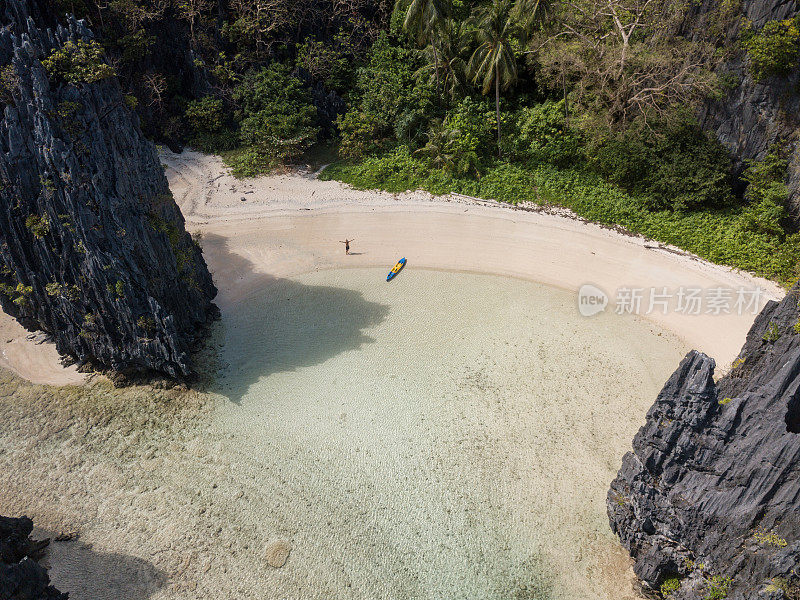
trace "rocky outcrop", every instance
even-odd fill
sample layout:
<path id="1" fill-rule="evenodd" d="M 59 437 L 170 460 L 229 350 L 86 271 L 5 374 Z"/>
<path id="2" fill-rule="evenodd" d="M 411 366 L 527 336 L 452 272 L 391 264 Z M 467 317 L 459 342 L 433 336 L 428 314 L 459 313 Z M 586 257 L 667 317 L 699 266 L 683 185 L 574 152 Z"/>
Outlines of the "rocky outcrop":
<path id="1" fill-rule="evenodd" d="M 128 106 L 115 77 L 48 72 L 42 62 L 56 49 L 92 39 L 92 33 L 78 20 L 53 29 L 39 29 L 24 0 L 6 0 L 0 4 L 4 28 L 0 32 L 0 75 L 4 113 L 0 128 L 0 304 L 29 329 L 40 329 L 51 335 L 59 351 L 82 364 L 123 373 L 157 372 L 180 378 L 191 373 L 190 350 L 199 339 L 204 325 L 217 314 L 211 299 L 217 294 L 199 247 L 185 231 L 183 218 L 171 194 L 154 146 L 142 136 L 136 116 Z"/>
<path id="2" fill-rule="evenodd" d="M 800 123 L 800 55 L 795 69 L 787 76 L 775 76 L 761 82 L 755 80 L 749 70 L 746 52 L 739 49 L 739 43 L 743 16 L 751 22 L 755 30 L 760 30 L 768 21 L 789 19 L 800 13 L 800 4 L 795 0 L 741 0 L 742 14 L 732 16 L 721 41 L 729 55 L 717 71 L 731 84 L 721 98 L 710 101 L 701 109 L 700 122 L 705 129 L 712 131 L 733 156 L 737 173 L 742 172 L 746 159 L 762 160 L 777 142 L 790 145 L 791 164 L 787 174 L 787 181 L 790 192 L 790 210 L 796 222 L 800 224 L 800 141 L 797 134 Z M 708 15 L 717 16 L 723 9 L 719 0 L 702 0 L 694 10 L 687 24 L 688 34 L 696 36 L 707 36 Z"/>
<path id="3" fill-rule="evenodd" d="M 38 562 L 50 540 L 36 541 L 29 538 L 33 528 L 33 522 L 27 517 L 13 518 L 0 516 L 0 598 L 19 600 L 67 600 L 68 595 L 61 593 L 51 585 L 47 572 Z"/>
<path id="4" fill-rule="evenodd" d="M 780 303 L 770 302 L 756 320 L 730 373 L 715 384 L 713 359 L 695 351 L 689 353 L 658 396 L 612 484 L 607 503 L 611 526 L 634 559 L 634 570 L 648 589 L 658 589 L 668 578 L 682 578 L 681 589 L 672 593 L 672 599 L 800 599 L 800 335 L 799 286 Z"/>

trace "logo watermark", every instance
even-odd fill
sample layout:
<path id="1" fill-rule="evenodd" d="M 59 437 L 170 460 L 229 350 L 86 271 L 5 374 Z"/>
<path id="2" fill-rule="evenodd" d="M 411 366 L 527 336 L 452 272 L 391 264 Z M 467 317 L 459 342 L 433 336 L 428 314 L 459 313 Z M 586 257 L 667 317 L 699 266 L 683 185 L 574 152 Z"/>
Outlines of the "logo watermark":
<path id="1" fill-rule="evenodd" d="M 578 290 L 578 310 L 582 316 L 591 317 L 604 312 L 609 305 L 614 313 L 620 315 L 643 315 L 675 313 L 689 316 L 700 315 L 758 314 L 765 303 L 766 291 L 759 287 L 720 287 L 706 288 L 690 286 L 682 286 L 677 288 L 657 287 L 621 287 L 616 290 L 613 299 L 602 289 L 592 284 L 585 284 Z"/>
<path id="2" fill-rule="evenodd" d="M 581 315 L 585 317 L 589 317 L 597 315 L 605 310 L 609 302 L 608 295 L 601 289 L 591 284 L 585 284 L 579 289 L 578 300 L 578 308 Z"/>

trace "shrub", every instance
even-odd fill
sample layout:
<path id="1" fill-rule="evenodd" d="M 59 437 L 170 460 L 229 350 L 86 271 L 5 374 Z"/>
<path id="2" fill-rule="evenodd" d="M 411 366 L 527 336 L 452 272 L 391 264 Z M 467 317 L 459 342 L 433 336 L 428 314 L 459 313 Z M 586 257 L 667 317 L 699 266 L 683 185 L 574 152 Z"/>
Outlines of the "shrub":
<path id="1" fill-rule="evenodd" d="M 358 70 L 355 89 L 352 95 L 348 113 L 338 118 L 337 123 L 341 137 L 340 155 L 344 158 L 360 158 L 371 152 L 389 149 L 396 141 L 413 146 L 420 142 L 433 107 L 433 94 L 428 81 L 417 81 L 415 74 L 418 59 L 415 53 L 404 47 L 393 45 L 383 33 L 369 50 L 367 64 Z"/>
<path id="2" fill-rule="evenodd" d="M 32 286 L 25 286 L 23 283 L 19 282 L 15 287 L 4 283 L 0 284 L 0 291 L 10 299 L 18 306 L 25 306 L 28 302 L 28 297 L 33 291 Z"/>
<path id="3" fill-rule="evenodd" d="M 234 130 L 225 128 L 216 132 L 208 132 L 200 133 L 192 137 L 190 141 L 191 146 L 205 153 L 214 154 L 218 154 L 233 150 L 239 146 L 239 133 Z"/>
<path id="4" fill-rule="evenodd" d="M 596 168 L 613 182 L 629 191 L 647 198 L 647 205 L 653 209 L 691 210 L 701 208 L 719 208 L 733 204 L 730 179 L 731 159 L 720 143 L 701 130 L 697 124 L 690 120 L 662 123 L 655 134 L 653 129 L 636 126 L 600 142 L 595 149 L 590 147 L 589 153 Z"/>
<path id="5" fill-rule="evenodd" d="M 241 105 L 243 116 L 240 127 L 240 141 L 251 149 L 246 154 L 250 171 L 254 174 L 265 171 L 277 163 L 299 156 L 316 141 L 318 130 L 314 125 L 316 110 L 311 101 L 310 93 L 297 78 L 290 75 L 288 67 L 278 63 L 274 63 L 268 67 L 248 74 L 234 91 L 234 99 Z"/>
<path id="6" fill-rule="evenodd" d="M 12 104 L 14 101 L 14 96 L 19 91 L 20 80 L 12 63 L 0 68 L 0 102 L 7 104 Z"/>
<path id="7" fill-rule="evenodd" d="M 57 81 L 63 80 L 73 85 L 77 85 L 81 83 L 91 83 L 117 75 L 113 68 L 104 62 L 104 55 L 102 47 L 94 40 L 80 40 L 76 43 L 69 40 L 59 49 L 53 50 L 50 55 L 42 62 L 50 78 Z"/>
<path id="8" fill-rule="evenodd" d="M 718 404 L 722 406 L 725 406 L 731 402 L 732 402 L 733 399 L 729 397 L 725 397 L 724 399 L 718 401 Z"/>
<path id="9" fill-rule="evenodd" d="M 731 578 L 722 576 L 715 576 L 708 580 L 706 584 L 704 600 L 724 600 L 726 599 L 733 581 Z"/>
<path id="10" fill-rule="evenodd" d="M 781 335 L 778 325 L 775 323 L 770 323 L 766 331 L 763 336 L 763 341 L 769 343 L 773 343 L 779 339 L 780 339 Z"/>
<path id="11" fill-rule="evenodd" d="M 669 598 L 672 594 L 680 589 L 681 585 L 681 579 L 678 577 L 669 577 L 661 584 L 660 589 L 661 594 L 663 598 Z"/>
<path id="12" fill-rule="evenodd" d="M 493 110 L 483 101 L 466 97 L 457 104 L 453 109 L 448 112 L 445 122 L 448 130 L 457 132 L 456 141 L 456 153 L 461 154 L 474 154 L 480 156 L 493 155 L 495 151 L 495 142 L 496 124 Z"/>
<path id="13" fill-rule="evenodd" d="M 193 132 L 198 134 L 218 132 L 223 125 L 224 120 L 222 100 L 211 96 L 205 96 L 202 99 L 190 101 L 184 114 Z"/>
<path id="14" fill-rule="evenodd" d="M 756 541 L 761 544 L 775 546 L 781 548 L 785 548 L 789 543 L 783 538 L 771 531 L 759 531 L 761 530 L 755 532 L 753 536 Z"/>
<path id="15" fill-rule="evenodd" d="M 798 58 L 800 54 L 800 18 L 783 20 L 776 20 L 768 22 L 759 32 L 753 32 L 751 28 L 746 29 L 743 36 L 743 46 L 746 50 L 750 59 L 749 67 L 755 78 L 760 81 L 772 76 L 778 76 L 786 74 L 798 65 Z"/>
<path id="16" fill-rule="evenodd" d="M 341 142 L 339 148 L 339 155 L 343 158 L 360 159 L 369 154 L 377 152 L 385 145 L 389 138 L 389 131 L 388 122 L 382 119 L 379 115 L 365 113 L 355 110 L 351 110 L 337 118 L 336 122 L 341 134 Z"/>
<path id="17" fill-rule="evenodd" d="M 151 53 L 151 49 L 156 40 L 155 36 L 148 35 L 144 29 L 139 29 L 131 33 L 121 37 L 116 41 L 121 50 L 122 61 L 128 65 L 132 65 L 146 57 Z"/>
<path id="18" fill-rule="evenodd" d="M 518 159 L 534 163 L 545 162 L 557 165 L 565 166 L 574 162 L 580 154 L 581 143 L 577 135 L 570 131 L 566 124 L 563 100 L 555 101 L 549 100 L 545 102 L 521 109 L 511 120 L 513 128 L 506 138 L 504 152 Z"/>
<path id="19" fill-rule="evenodd" d="M 787 217 L 787 211 L 786 207 L 790 193 L 784 181 L 789 162 L 784 155 L 784 150 L 779 147 L 774 147 L 763 161 L 746 161 L 747 166 L 741 178 L 749 184 L 744 197 L 749 203 L 740 218 L 740 226 L 747 230 L 759 233 L 782 235 L 784 231 L 783 224 Z"/>
<path id="20" fill-rule="evenodd" d="M 50 224 L 48 218 L 33 214 L 32 214 L 26 218 L 25 225 L 37 239 L 43 239 L 50 231 Z"/>
<path id="21" fill-rule="evenodd" d="M 312 38 L 297 46 L 297 64 L 303 68 L 316 81 L 321 81 L 328 88 L 344 92 L 352 86 L 353 72 L 349 57 L 354 53 L 353 42 L 344 32 L 339 32 L 335 37 L 332 44 L 318 41 Z"/>

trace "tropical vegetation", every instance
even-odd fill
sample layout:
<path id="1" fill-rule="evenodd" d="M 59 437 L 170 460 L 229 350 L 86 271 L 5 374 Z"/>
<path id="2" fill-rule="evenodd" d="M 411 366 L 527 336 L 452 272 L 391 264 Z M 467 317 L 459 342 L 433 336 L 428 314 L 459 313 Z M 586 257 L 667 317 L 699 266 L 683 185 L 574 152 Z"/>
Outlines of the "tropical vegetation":
<path id="1" fill-rule="evenodd" d="M 744 19 L 737 1 L 723 0 L 707 12 L 703 26 L 690 37 L 679 34 L 694 5 L 678 0 L 395 0 L 113 0 L 57 0 L 60 10 L 88 20 L 98 39 L 57 50 L 43 61 L 52 77 L 72 86 L 118 74 L 129 106 L 139 114 L 146 134 L 175 148 L 183 144 L 222 154 L 238 175 L 250 176 L 324 152 L 339 159 L 324 174 L 360 186 L 399 190 L 423 188 L 435 193 L 456 192 L 509 202 L 565 206 L 587 219 L 617 225 L 723 263 L 787 282 L 795 278 L 800 242 L 787 210 L 788 192 L 785 182 L 788 140 L 778 140 L 770 155 L 735 171 L 732 158 L 716 139 L 701 129 L 694 116 L 700 103 L 723 95 L 732 81 L 715 67 L 734 52 L 745 56 L 748 69 L 758 81 L 785 75 L 800 66 L 800 37 L 797 19 L 769 22 L 758 29 Z M 3 70 L 0 79 L 0 97 L 13 101 L 13 71 Z"/>

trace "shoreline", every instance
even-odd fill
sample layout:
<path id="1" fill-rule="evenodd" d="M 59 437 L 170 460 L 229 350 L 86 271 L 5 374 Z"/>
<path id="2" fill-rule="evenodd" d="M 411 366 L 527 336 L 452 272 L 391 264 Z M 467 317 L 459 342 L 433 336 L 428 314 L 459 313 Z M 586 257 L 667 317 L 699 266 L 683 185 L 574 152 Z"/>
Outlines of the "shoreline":
<path id="1" fill-rule="evenodd" d="M 338 182 L 317 180 L 317 173 L 285 173 L 240 180 L 233 178 L 219 158 L 187 150 L 179 155 L 163 150 L 161 156 L 173 194 L 185 218 L 187 230 L 202 233 L 204 254 L 220 291 L 216 301 L 223 310 L 237 301 L 248 281 L 265 276 L 289 277 L 320 270 L 353 267 L 389 267 L 401 256 L 407 256 L 411 267 L 514 277 L 575 292 L 584 284 L 596 285 L 612 298 L 617 288 L 744 287 L 761 287 L 765 292 L 763 300 L 779 300 L 786 293 L 777 283 L 703 260 L 692 254 L 610 226 L 592 223 L 565 209 L 528 208 L 456 195 L 437 197 L 422 191 L 400 193 L 356 190 Z M 35 384 L 66 385 L 83 384 L 89 377 L 61 364 L 53 344 L 27 332 L 12 317 L 0 312 L 0 365 Z M 756 314 L 682 316 L 671 313 L 641 316 L 716 359 L 720 369 L 724 369 L 735 359 Z M 247 259 L 251 273 L 230 270 L 230 256 Z M 344 257 L 339 239 L 354 236 L 353 254 Z"/>
<path id="2" fill-rule="evenodd" d="M 229 398 L 219 390 L 157 390 L 145 385 L 116 390 L 104 376 L 56 389 L 26 384 L 1 371 L 8 399 L 0 407 L 11 427 L 1 433 L 9 449 L 1 461 L 12 475 L 0 501 L 11 513 L 29 512 L 43 530 L 81 533 L 78 540 L 54 546 L 48 556 L 52 579 L 79 598 L 114 597 L 148 590 L 153 598 L 193 598 L 197 584 L 217 586 L 220 598 L 242 597 L 237 577 L 248 590 L 263 590 L 264 578 L 287 585 L 308 565 L 318 565 L 337 553 L 336 538 L 349 539 L 348 553 L 369 552 L 370 521 L 346 510 L 372 501 L 377 473 L 385 474 L 378 488 L 394 500 L 375 501 L 375 512 L 402 497 L 422 499 L 431 484 L 453 492 L 446 514 L 473 514 L 453 473 L 472 473 L 474 490 L 483 490 L 481 474 L 505 461 L 509 519 L 527 525 L 530 537 L 513 538 L 526 553 L 545 539 L 534 515 L 547 515 L 547 503 L 566 497 L 554 522 L 566 524 L 565 532 L 540 557 L 560 574 L 577 569 L 570 587 L 596 589 L 593 597 L 635 600 L 630 560 L 608 530 L 604 510 L 607 484 L 650 402 L 687 345 L 715 354 L 721 367 L 734 357 L 754 316 L 638 317 L 616 330 L 610 324 L 626 318 L 605 313 L 595 321 L 578 315 L 574 291 L 585 282 L 612 290 L 615 285 L 755 285 L 759 279 L 693 258 L 649 247 L 646 239 L 559 215 L 495 205 L 448 202 L 418 193 L 403 196 L 363 191 L 293 173 L 250 180 L 251 199 L 241 203 L 239 193 L 201 194 L 204 180 L 226 181 L 219 159 L 188 153 L 190 171 L 175 162 L 166 172 L 190 231 L 202 233 L 201 245 L 217 285 L 223 320 L 207 350 L 229 368 L 224 349 L 245 357 Z M 428 383 L 429 353 L 450 347 L 448 368 L 436 370 L 448 398 L 481 398 L 464 406 L 439 399 L 407 411 Z M 376 372 L 403 347 L 409 364 L 420 361 L 399 386 L 390 373 L 382 379 L 337 378 L 336 373 Z M 261 571 L 264 543 L 290 539 L 294 555 L 281 571 Z M 42 372 L 61 377 L 53 347 L 25 334 Z M 265 378 L 263 348 L 283 345 L 288 362 Z M 381 326 L 408 333 L 400 347 L 388 328 L 374 334 L 370 315 L 385 315 L 394 302 L 397 312 Z M 501 294 L 509 277 L 560 290 Z M 477 277 L 466 294 L 444 284 L 459 277 L 448 273 L 482 274 L 497 278 L 496 283 Z M 408 257 L 410 269 L 390 288 L 382 276 L 400 255 Z M 339 534 L 318 536 L 319 514 L 340 518 Z M 387 439 L 396 434 L 394 465 L 410 479 L 398 479 L 385 462 Z M 417 436 L 432 442 L 420 455 L 441 457 L 419 472 Z M 492 315 L 501 325 L 493 335 L 473 325 Z M 380 403 L 359 386 L 397 394 Z M 397 535 L 412 532 L 417 522 L 411 514 Z M 302 512 L 289 506 L 298 498 L 310 498 Z M 566 315 L 566 327 L 550 326 L 554 315 Z M 504 387 L 508 373 L 517 375 L 517 388 Z M 355 237 L 349 257 L 339 241 Z M 609 367 L 598 374 L 588 367 L 599 361 Z M 331 474 L 320 479 L 320 455 Z M 456 432 L 457 446 L 439 444 Z M 495 505 L 489 484 L 485 506 Z M 560 474 L 575 470 L 582 475 L 565 479 Z M 533 440 L 521 451 L 519 439 Z M 355 580 L 353 590 L 370 587 Z M 211 566 L 223 556 L 221 571 Z"/>

